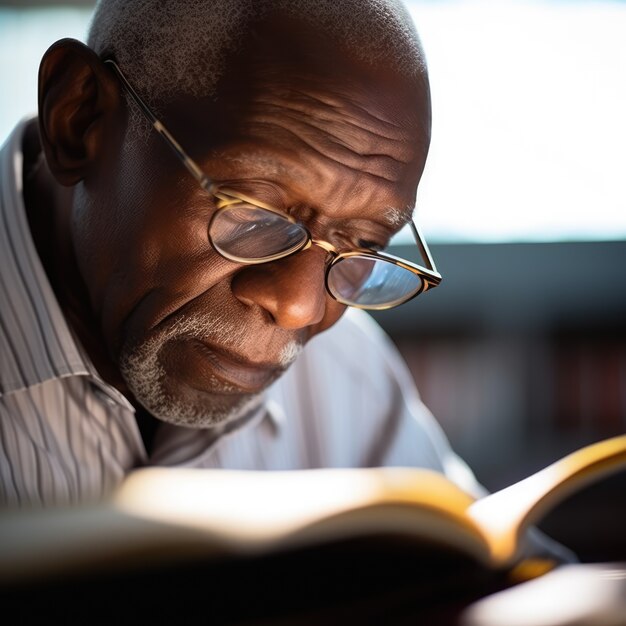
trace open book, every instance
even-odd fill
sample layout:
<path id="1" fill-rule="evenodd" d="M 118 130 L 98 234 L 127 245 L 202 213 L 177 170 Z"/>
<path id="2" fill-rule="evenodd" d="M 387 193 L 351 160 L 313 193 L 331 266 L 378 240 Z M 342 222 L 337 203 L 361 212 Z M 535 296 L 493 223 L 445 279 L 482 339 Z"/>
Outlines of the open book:
<path id="1" fill-rule="evenodd" d="M 344 539 L 385 535 L 436 546 L 467 557 L 489 569 L 511 568 L 520 557 L 525 530 L 570 493 L 626 467 L 626 436 L 619 436 L 584 447 L 523 480 L 477 501 L 443 476 L 430 470 L 407 468 L 332 469 L 269 472 L 151 468 L 134 471 L 107 502 L 41 511 L 17 511 L 0 514 L 0 581 L 67 572 L 79 572 L 102 565 L 147 564 L 184 556 L 206 560 L 279 553 L 304 547 L 320 546 Z"/>

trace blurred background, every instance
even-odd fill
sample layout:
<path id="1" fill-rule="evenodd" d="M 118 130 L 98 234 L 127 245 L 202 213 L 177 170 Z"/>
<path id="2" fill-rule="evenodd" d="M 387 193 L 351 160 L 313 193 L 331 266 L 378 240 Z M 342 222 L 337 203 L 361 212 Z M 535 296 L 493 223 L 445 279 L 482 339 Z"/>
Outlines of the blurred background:
<path id="1" fill-rule="evenodd" d="M 586 443 L 626 432 L 626 20 L 626 1 L 568 0 L 553 1 L 407 0 L 422 40 L 430 71 L 433 106 L 432 145 L 419 193 L 416 214 L 444 280 L 439 288 L 398 309 L 374 315 L 404 354 L 422 396 L 454 445 L 489 490 L 503 487 Z M 36 111 L 36 79 L 39 60 L 47 47 L 62 36 L 84 40 L 95 2 L 76 0 L 60 2 L 18 0 L 0 3 L 0 144 L 21 117 Z M 626 479 L 620 475 L 571 499 L 547 518 L 542 527 L 590 559 L 626 558 Z M 401 235 L 396 242 L 397 254 L 409 255 L 408 240 Z M 600 539 L 589 530 L 603 528 Z"/>

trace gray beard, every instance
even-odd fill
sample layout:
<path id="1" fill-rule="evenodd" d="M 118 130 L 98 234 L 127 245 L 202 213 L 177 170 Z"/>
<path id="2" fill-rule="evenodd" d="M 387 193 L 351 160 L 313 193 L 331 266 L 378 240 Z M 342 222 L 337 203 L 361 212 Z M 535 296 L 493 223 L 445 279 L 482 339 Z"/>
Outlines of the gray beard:
<path id="1" fill-rule="evenodd" d="M 246 331 L 240 326 L 236 332 L 219 320 L 209 320 L 207 315 L 192 314 L 177 316 L 165 327 L 152 334 L 141 343 L 126 342 L 122 348 L 120 358 L 120 373 L 138 402 L 158 419 L 175 425 L 194 428 L 209 428 L 242 417 L 257 408 L 262 400 L 263 392 L 252 394 L 238 393 L 233 385 L 214 376 L 209 377 L 207 386 L 215 392 L 214 396 L 207 392 L 194 400 L 176 393 L 166 383 L 167 374 L 160 359 L 160 353 L 168 342 L 184 338 L 202 339 L 208 337 L 218 338 L 226 341 L 227 345 L 235 345 Z M 290 342 L 281 351 L 281 363 L 285 368 L 296 358 L 302 346 L 295 342 Z"/>

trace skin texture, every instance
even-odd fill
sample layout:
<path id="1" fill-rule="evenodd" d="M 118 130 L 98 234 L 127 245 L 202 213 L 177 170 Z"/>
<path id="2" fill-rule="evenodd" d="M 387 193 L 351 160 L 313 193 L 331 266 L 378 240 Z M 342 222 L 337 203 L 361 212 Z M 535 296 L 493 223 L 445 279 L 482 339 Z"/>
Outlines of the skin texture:
<path id="1" fill-rule="evenodd" d="M 125 141 L 129 109 L 114 75 L 81 43 L 64 40 L 47 51 L 40 69 L 40 123 L 26 134 L 26 160 L 42 144 L 47 160 L 26 183 L 25 202 L 35 241 L 61 306 L 103 378 L 123 392 L 138 409 L 138 420 L 148 444 L 154 414 L 123 374 L 125 360 L 148 342 L 160 345 L 156 353 L 164 394 L 190 409 L 190 418 L 177 422 L 205 428 L 234 412 L 249 410 L 259 393 L 282 373 L 301 345 L 336 322 L 345 310 L 324 291 L 325 252 L 315 247 L 276 262 L 245 267 L 221 258 L 210 246 L 206 228 L 215 204 L 176 160 L 154 131 L 143 140 Z M 412 206 L 429 147 L 430 103 L 426 76 L 411 80 L 381 67 L 367 67 L 305 24 L 284 23 L 275 17 L 255 25 L 253 45 L 243 45 L 233 56 L 214 100 L 178 98 L 160 110 L 160 118 L 203 169 L 219 183 L 266 202 L 306 223 L 313 235 L 339 247 L 383 247 Z M 212 417 L 202 422 L 195 419 L 193 406 L 215 407 Z"/>

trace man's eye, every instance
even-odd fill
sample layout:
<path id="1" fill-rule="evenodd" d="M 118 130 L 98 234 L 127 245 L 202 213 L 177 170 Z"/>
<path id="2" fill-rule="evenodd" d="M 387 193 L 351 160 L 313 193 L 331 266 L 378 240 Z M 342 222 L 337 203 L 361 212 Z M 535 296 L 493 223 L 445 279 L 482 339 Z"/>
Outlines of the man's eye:
<path id="1" fill-rule="evenodd" d="M 385 246 L 379 242 L 375 242 L 370 240 L 359 239 L 356 245 L 360 248 L 371 249 L 369 250 L 379 251 L 383 250 Z"/>

